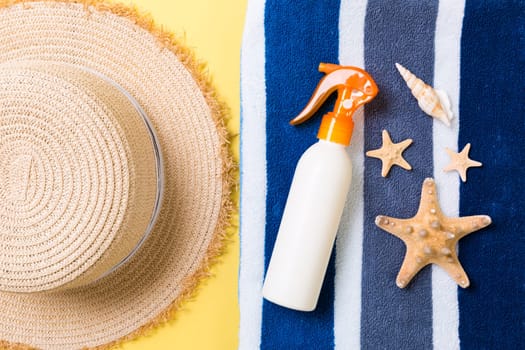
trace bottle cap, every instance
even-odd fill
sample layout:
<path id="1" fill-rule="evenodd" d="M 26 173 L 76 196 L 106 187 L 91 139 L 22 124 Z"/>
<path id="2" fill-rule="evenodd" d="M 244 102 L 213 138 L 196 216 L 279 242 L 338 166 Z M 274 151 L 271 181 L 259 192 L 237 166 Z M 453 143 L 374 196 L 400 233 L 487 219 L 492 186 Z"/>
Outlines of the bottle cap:
<path id="1" fill-rule="evenodd" d="M 319 71 L 327 74 L 320 81 L 309 102 L 300 114 L 290 122 L 293 125 L 298 125 L 311 118 L 318 109 L 326 100 L 330 94 L 337 90 L 338 97 L 334 106 L 334 110 L 324 115 L 318 134 L 318 138 L 324 140 L 341 144 L 346 146 L 350 144 L 353 128 L 353 122 L 352 117 L 354 113 L 358 108 L 372 100 L 377 94 L 379 90 L 373 79 L 367 72 L 360 68 L 348 66 L 343 66 L 327 63 L 320 63 L 319 67 Z"/>

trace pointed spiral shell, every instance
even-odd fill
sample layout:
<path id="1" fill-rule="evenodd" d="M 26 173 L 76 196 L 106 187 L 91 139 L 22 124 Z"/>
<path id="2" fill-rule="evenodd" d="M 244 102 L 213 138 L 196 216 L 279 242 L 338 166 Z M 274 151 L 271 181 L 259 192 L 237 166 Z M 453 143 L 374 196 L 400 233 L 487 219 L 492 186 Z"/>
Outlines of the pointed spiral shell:
<path id="1" fill-rule="evenodd" d="M 450 126 L 450 121 L 452 118 L 452 112 L 450 109 L 450 103 L 447 96 L 444 92 L 435 89 L 428 85 L 404 67 L 398 63 L 395 63 L 396 67 L 408 86 L 413 96 L 417 99 L 419 107 L 427 114 L 441 121 L 448 126 Z"/>

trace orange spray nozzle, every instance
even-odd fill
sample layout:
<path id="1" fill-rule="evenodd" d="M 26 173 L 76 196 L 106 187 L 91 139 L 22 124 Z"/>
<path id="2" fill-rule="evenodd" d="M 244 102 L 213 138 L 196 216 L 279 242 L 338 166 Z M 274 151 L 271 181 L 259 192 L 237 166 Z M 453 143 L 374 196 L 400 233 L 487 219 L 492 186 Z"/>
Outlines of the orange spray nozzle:
<path id="1" fill-rule="evenodd" d="M 323 118 L 317 138 L 345 145 L 349 145 L 351 139 L 353 127 L 352 115 L 358 108 L 372 100 L 377 94 L 379 90 L 373 79 L 367 72 L 360 68 L 327 63 L 320 63 L 319 67 L 319 71 L 327 74 L 320 81 L 309 102 L 300 114 L 289 123 L 293 125 L 297 125 L 302 123 L 310 118 L 326 100 L 331 93 L 337 90 L 338 96 L 333 111 L 326 114 Z"/>

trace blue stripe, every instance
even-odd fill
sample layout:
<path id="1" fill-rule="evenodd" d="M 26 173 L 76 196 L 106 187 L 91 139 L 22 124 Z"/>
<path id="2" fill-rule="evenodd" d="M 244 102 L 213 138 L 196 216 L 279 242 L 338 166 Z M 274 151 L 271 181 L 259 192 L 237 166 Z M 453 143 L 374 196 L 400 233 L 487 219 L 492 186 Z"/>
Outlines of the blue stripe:
<path id="1" fill-rule="evenodd" d="M 525 187 L 525 107 L 524 103 L 525 83 L 525 5 L 523 1 L 467 1 L 463 26 L 461 53 L 461 86 L 459 148 L 470 142 L 472 146 L 470 157 L 482 162 L 484 167 L 468 170 L 468 181 L 460 186 L 460 215 L 489 214 L 494 223 L 486 229 L 469 235 L 460 241 L 459 257 L 471 281 L 469 289 L 459 291 L 460 339 L 462 349 L 514 349 L 523 348 L 525 341 Z"/>
<path id="2" fill-rule="evenodd" d="M 316 71 L 320 62 L 336 62 L 338 57 L 338 29 L 339 1 L 290 1 L 268 0 L 265 9 L 267 120 L 266 130 L 267 138 L 267 197 L 265 255 L 265 266 L 267 267 L 273 247 L 296 164 L 300 156 L 309 146 L 317 141 L 316 136 L 320 121 L 319 117 L 299 127 L 292 127 L 287 123 L 299 113 L 308 101 L 322 75 Z M 263 316 L 261 349 L 331 349 L 334 343 L 333 328 L 334 264 L 331 260 L 317 309 L 312 313 L 297 312 L 280 307 L 265 300 L 263 306 Z M 316 115 L 321 116 L 326 111 L 326 107 Z"/>
<path id="3" fill-rule="evenodd" d="M 432 317 L 431 272 L 429 266 L 420 272 L 408 287 L 402 290 L 396 286 L 395 281 L 404 257 L 405 249 L 403 242 L 376 227 L 373 220 L 379 214 L 402 218 L 414 216 L 418 208 L 421 185 L 425 177 L 433 176 L 432 119 L 423 113 L 393 64 L 399 62 L 429 84 L 433 81 L 435 23 L 438 9 L 438 1 L 392 1 L 387 7 L 383 0 L 369 0 L 365 25 L 365 65 L 378 84 L 381 94 L 365 108 L 365 151 L 381 147 L 381 129 L 389 130 L 394 143 L 410 137 L 415 141 L 403 154 L 414 169 L 410 172 L 394 166 L 386 179 L 381 177 L 381 160 L 366 157 L 364 187 L 365 196 L 362 283 L 361 343 L 364 349 L 430 349 L 432 345 Z"/>

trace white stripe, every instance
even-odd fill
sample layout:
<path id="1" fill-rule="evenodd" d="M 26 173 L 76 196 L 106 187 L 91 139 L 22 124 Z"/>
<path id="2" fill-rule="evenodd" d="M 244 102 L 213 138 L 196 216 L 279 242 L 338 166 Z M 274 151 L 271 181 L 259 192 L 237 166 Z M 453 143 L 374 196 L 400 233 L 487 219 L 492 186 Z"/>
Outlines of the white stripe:
<path id="1" fill-rule="evenodd" d="M 444 149 L 447 147 L 456 150 L 458 141 L 459 119 L 460 57 L 461 33 L 464 10 L 464 0 L 440 0 L 436 25 L 435 50 L 434 87 L 445 91 L 450 99 L 455 118 L 452 122 L 451 129 L 435 119 L 433 126 L 433 145 L 434 175 L 440 194 L 440 204 L 446 216 L 459 216 L 459 175 L 453 172 L 444 173 L 443 168 L 449 163 L 449 158 Z M 459 315 L 456 283 L 440 268 L 434 265 L 432 269 L 433 328 L 433 343 L 434 349 L 444 350 L 459 349 Z"/>
<path id="2" fill-rule="evenodd" d="M 363 231 L 363 209 L 364 205 L 363 196 L 364 170 L 364 112 L 361 108 L 353 117 L 355 124 L 351 144 L 348 149 L 353 165 L 352 182 L 339 230 L 336 246 L 334 320 L 335 349 L 360 349 L 361 291 L 361 278 Z M 349 65 L 364 68 L 364 30 L 367 2 L 366 0 L 342 0 L 339 17 L 339 60 L 341 65 Z"/>
<path id="3" fill-rule="evenodd" d="M 247 9 L 241 56 L 241 105 L 242 109 L 241 136 L 241 220 L 240 228 L 241 236 L 241 258 L 239 280 L 240 325 L 239 342 L 239 349 L 258 349 L 260 345 L 262 317 L 262 297 L 261 293 L 264 270 L 264 248 L 266 201 L 266 117 L 264 12 L 265 0 L 250 0 Z"/>

